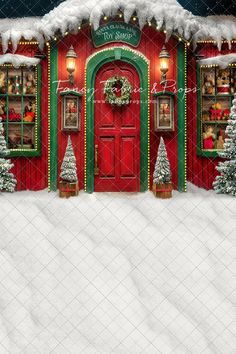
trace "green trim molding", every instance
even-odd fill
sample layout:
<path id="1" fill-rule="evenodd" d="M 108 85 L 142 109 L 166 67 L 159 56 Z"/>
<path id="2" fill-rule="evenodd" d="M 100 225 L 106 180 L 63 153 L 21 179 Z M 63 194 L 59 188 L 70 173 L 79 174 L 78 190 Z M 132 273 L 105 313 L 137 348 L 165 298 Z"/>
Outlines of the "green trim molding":
<path id="1" fill-rule="evenodd" d="M 49 191 L 57 191 L 57 170 L 58 166 L 57 157 L 58 144 L 57 139 L 57 127 L 58 105 L 57 89 L 58 73 L 58 49 L 56 43 L 52 43 L 50 47 L 50 176 Z"/>
<path id="2" fill-rule="evenodd" d="M 178 92 L 177 96 L 178 116 L 178 191 L 182 192 L 186 191 L 186 149 L 186 95 L 185 91 L 186 87 L 186 44 L 179 42 L 177 50 L 177 78 Z"/>
<path id="3" fill-rule="evenodd" d="M 175 96 L 175 93 L 168 91 L 161 91 L 153 93 L 153 96 L 156 97 L 163 96 L 164 95 Z"/>
<path id="4" fill-rule="evenodd" d="M 197 154 L 198 156 L 202 156 L 201 137 L 202 133 L 201 120 L 201 98 L 200 79 L 200 66 L 201 65 L 197 64 Z"/>
<path id="5" fill-rule="evenodd" d="M 61 96 L 72 95 L 79 97 L 81 97 L 84 95 L 80 92 L 75 90 L 64 90 L 66 91 L 61 91 L 60 94 Z"/>
<path id="6" fill-rule="evenodd" d="M 40 156 L 41 155 L 42 143 L 42 122 L 41 111 L 42 99 L 41 101 L 42 93 L 42 68 L 40 64 L 37 67 L 37 147 L 38 155 L 36 156 Z"/>
<path id="7" fill-rule="evenodd" d="M 140 191 L 142 192 L 148 190 L 149 172 L 149 91 L 149 62 L 147 58 L 138 51 L 125 47 L 113 47 L 111 48 L 105 49 L 98 52 L 89 57 L 86 64 L 86 110 L 85 133 L 86 138 L 85 141 L 85 149 L 86 153 L 85 162 L 85 191 L 91 194 L 94 190 L 94 92 L 95 78 L 98 71 L 105 63 L 111 62 L 117 60 L 121 60 L 129 63 L 135 67 L 139 75 L 141 86 L 143 90 L 140 94 L 140 99 L 142 103 L 140 109 L 140 118 L 141 122 L 140 127 Z"/>

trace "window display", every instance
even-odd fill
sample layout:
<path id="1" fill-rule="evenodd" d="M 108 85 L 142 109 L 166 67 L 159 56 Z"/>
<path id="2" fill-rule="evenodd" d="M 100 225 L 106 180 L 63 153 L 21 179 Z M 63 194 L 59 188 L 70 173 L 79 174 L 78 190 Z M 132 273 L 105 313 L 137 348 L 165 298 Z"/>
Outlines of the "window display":
<path id="1" fill-rule="evenodd" d="M 200 152 L 217 152 L 217 150 L 222 150 L 224 146 L 225 136 L 225 131 L 230 113 L 230 108 L 233 95 L 236 90 L 236 68 L 231 67 L 224 69 L 220 69 L 216 66 L 200 66 L 200 83 L 199 87 L 200 93 L 199 92 L 200 104 L 200 122 L 199 127 L 200 131 L 199 138 Z"/>
<path id="2" fill-rule="evenodd" d="M 154 121 L 155 131 L 173 131 L 174 129 L 174 108 L 173 97 L 172 93 L 168 93 L 162 94 L 161 92 L 156 95 L 155 99 L 154 116 Z"/>
<path id="3" fill-rule="evenodd" d="M 65 131 L 76 131 L 80 130 L 81 100 L 81 93 L 74 91 L 63 91 L 62 93 L 61 91 L 62 101 L 62 130 Z"/>
<path id="4" fill-rule="evenodd" d="M 38 147 L 37 135 L 38 125 L 37 105 L 38 85 L 38 68 L 35 66 L 31 68 L 22 67 L 18 68 L 14 68 L 10 65 L 0 66 L 0 116 L 2 119 L 8 148 L 12 151 L 19 152 L 26 151 L 37 151 Z"/>

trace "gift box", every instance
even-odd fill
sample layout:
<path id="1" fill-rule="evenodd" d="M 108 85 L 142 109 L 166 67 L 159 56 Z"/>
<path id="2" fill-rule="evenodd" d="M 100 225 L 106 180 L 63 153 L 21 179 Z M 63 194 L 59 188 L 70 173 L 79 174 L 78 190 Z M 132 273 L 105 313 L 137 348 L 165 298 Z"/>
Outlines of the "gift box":
<path id="1" fill-rule="evenodd" d="M 219 120 L 221 119 L 222 111 L 221 109 L 210 109 L 211 119 L 212 120 Z"/>
<path id="2" fill-rule="evenodd" d="M 213 149 L 214 147 L 214 145 L 212 137 L 210 135 L 210 137 L 203 139 L 203 148 L 209 150 L 209 149 Z"/>

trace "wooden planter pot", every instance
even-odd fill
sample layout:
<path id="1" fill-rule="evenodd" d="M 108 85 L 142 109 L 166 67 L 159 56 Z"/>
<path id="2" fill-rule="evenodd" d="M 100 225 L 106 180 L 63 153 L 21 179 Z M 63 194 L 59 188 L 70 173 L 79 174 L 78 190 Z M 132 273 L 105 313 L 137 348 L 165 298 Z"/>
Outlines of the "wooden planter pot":
<path id="1" fill-rule="evenodd" d="M 172 183 L 165 183 L 159 184 L 153 183 L 153 191 L 154 195 L 158 198 L 167 199 L 172 197 L 172 192 L 173 186 L 172 188 Z"/>
<path id="2" fill-rule="evenodd" d="M 67 182 L 63 181 L 60 181 L 59 184 L 59 197 L 62 198 L 68 198 L 72 196 L 78 196 L 79 192 L 79 189 L 78 182 L 72 183 Z"/>

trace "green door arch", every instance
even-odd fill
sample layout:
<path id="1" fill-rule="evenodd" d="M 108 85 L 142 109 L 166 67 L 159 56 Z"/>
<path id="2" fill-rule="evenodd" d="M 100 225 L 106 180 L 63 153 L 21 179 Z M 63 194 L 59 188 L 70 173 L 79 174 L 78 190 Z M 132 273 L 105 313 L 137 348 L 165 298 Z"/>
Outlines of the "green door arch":
<path id="1" fill-rule="evenodd" d="M 149 173 L 150 127 L 150 121 L 149 117 L 150 113 L 149 96 L 149 82 L 150 78 L 149 67 L 149 60 L 139 52 L 128 47 L 111 47 L 97 52 L 88 58 L 86 64 L 86 72 L 85 105 L 86 109 L 85 116 L 85 191 L 91 194 L 94 190 L 94 88 L 96 75 L 99 69 L 106 63 L 117 60 L 121 60 L 129 63 L 135 67 L 139 75 L 141 84 L 140 97 L 140 192 L 146 191 L 149 187 Z"/>

